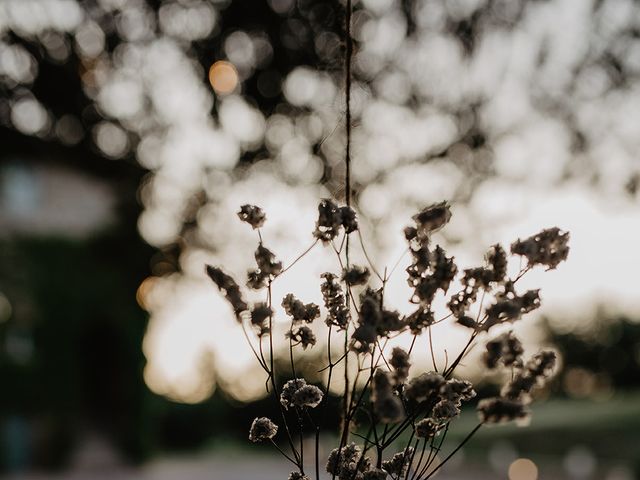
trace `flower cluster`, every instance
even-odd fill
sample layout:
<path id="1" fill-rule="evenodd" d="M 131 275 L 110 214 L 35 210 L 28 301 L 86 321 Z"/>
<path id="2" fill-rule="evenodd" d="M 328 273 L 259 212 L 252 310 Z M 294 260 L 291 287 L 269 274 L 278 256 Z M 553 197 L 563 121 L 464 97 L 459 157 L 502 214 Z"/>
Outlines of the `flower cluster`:
<path id="1" fill-rule="evenodd" d="M 273 310 L 264 302 L 260 302 L 255 304 L 251 310 L 250 319 L 252 325 L 256 328 L 258 336 L 262 336 L 270 332 L 269 324 L 269 320 L 273 314 Z"/>
<path id="2" fill-rule="evenodd" d="M 358 324 L 352 336 L 351 343 L 351 349 L 356 352 L 361 353 L 370 352 L 378 337 L 387 337 L 392 333 L 402 331 L 406 325 L 405 321 L 398 312 L 386 309 L 382 305 L 382 289 L 376 290 L 368 288 L 360 294 L 360 308 L 358 316 Z"/>
<path id="3" fill-rule="evenodd" d="M 490 291 L 493 285 L 501 284 L 505 280 L 507 267 L 507 260 L 506 253 L 500 245 L 496 244 L 490 248 L 485 257 L 487 265 L 482 267 L 472 268 L 464 270 L 461 282 L 463 286 L 462 290 L 452 296 L 447 305 L 452 314 L 457 320 L 458 323 L 469 328 L 477 328 L 477 322 L 467 313 L 469 308 L 476 300 L 480 290 Z"/>
<path id="4" fill-rule="evenodd" d="M 264 223 L 266 219 L 266 215 L 261 208 L 253 205 L 246 204 L 241 206 L 238 216 L 241 220 L 251 225 L 253 229 L 257 229 L 261 227 Z"/>
<path id="5" fill-rule="evenodd" d="M 341 227 L 344 228 L 346 235 L 358 229 L 358 225 L 355 212 L 352 208 L 347 206 L 339 207 L 332 201 L 328 199 L 324 199 L 319 203 L 318 210 L 319 214 L 314 235 L 316 238 L 326 243 L 331 241 L 339 234 Z"/>
<path id="6" fill-rule="evenodd" d="M 399 347 L 395 347 L 392 351 L 390 360 L 389 361 L 390 366 L 394 368 L 393 372 L 394 382 L 396 385 L 403 384 L 407 379 L 409 375 L 409 370 L 411 365 L 410 360 L 410 355 L 406 351 Z"/>
<path id="7" fill-rule="evenodd" d="M 553 374 L 555 369 L 557 357 L 556 352 L 552 350 L 542 350 L 529 359 L 523 367 L 518 369 L 512 380 L 505 386 L 501 393 L 503 397 L 513 400 L 521 400 L 526 402 L 530 402 L 530 394 L 535 388 L 543 386 L 546 382 Z"/>
<path id="8" fill-rule="evenodd" d="M 290 331 L 286 332 L 285 337 L 292 340 L 297 345 L 301 345 L 305 350 L 309 347 L 315 345 L 317 341 L 316 337 L 311 328 L 306 325 L 299 325 L 301 326 L 292 327 Z"/>
<path id="9" fill-rule="evenodd" d="M 321 292 L 323 296 L 325 308 L 329 311 L 325 323 L 329 326 L 336 326 L 339 330 L 346 328 L 350 320 L 350 313 L 347 307 L 345 294 L 340 283 L 336 281 L 337 277 L 333 274 L 329 273 L 324 273 L 321 277 L 325 279 L 321 286 Z"/>
<path id="10" fill-rule="evenodd" d="M 288 480 L 310 480 L 309 477 L 299 472 L 291 472 L 288 478 Z"/>
<path id="11" fill-rule="evenodd" d="M 247 274 L 247 286 L 253 289 L 260 289 L 265 287 L 270 280 L 272 280 L 281 273 L 283 267 L 281 262 L 277 260 L 274 254 L 260 243 L 254 255 L 258 268 L 249 270 Z"/>
<path id="12" fill-rule="evenodd" d="M 327 352 L 329 374 L 340 363 L 352 365 L 350 358 L 357 357 L 358 375 L 368 371 L 369 377 L 363 384 L 349 377 L 349 369 L 345 367 L 345 392 L 342 399 L 340 446 L 329 453 L 326 471 L 339 480 L 377 480 L 406 478 L 413 468 L 415 478 L 422 479 L 429 468 L 421 454 L 413 465 L 415 451 L 410 446 L 383 462 L 383 451 L 399 438 L 405 429 L 412 427 L 416 442 L 432 449 L 427 458 L 434 458 L 439 448 L 434 446 L 434 436 L 447 434 L 449 424 L 461 413 L 462 404 L 476 397 L 472 383 L 454 377 L 456 368 L 479 338 L 495 326 L 514 322 L 540 306 L 539 290 L 516 291 L 516 282 L 536 264 L 552 269 L 568 257 L 568 235 L 555 227 L 511 244 L 511 254 L 525 257 L 528 263 L 513 279 L 508 275 L 508 252 L 498 243 L 487 250 L 482 266 L 461 270 L 440 245 L 432 245 L 433 234 L 450 222 L 451 210 L 445 201 L 423 209 L 412 217 L 413 224 L 404 230 L 412 260 L 406 271 L 414 312 L 404 316 L 384 305 L 386 273 L 381 285 L 373 285 L 369 268 L 343 261 L 341 248 L 334 247 L 340 264 L 347 266 L 339 273 L 323 273 L 320 286 L 329 332 L 326 346 L 330 349 L 332 328 L 344 334 L 344 353 L 339 359 Z M 521 341 L 510 330 L 486 342 L 482 359 L 487 369 L 509 368 L 512 375 L 497 397 L 480 400 L 476 409 L 482 423 L 497 423 L 514 420 L 521 422 L 528 419 L 532 392 L 543 385 L 554 372 L 556 353 L 545 349 L 524 362 Z M 270 335 L 274 314 L 270 285 L 283 271 L 283 265 L 264 244 L 259 231 L 260 240 L 255 254 L 256 268 L 248 272 L 248 287 L 258 289 L 270 286 L 267 301 L 247 304 L 237 283 L 219 268 L 207 266 L 206 272 L 231 304 L 239 321 L 248 320 L 259 340 L 260 351 L 253 350 L 277 393 L 274 362 L 266 363 L 263 354 L 263 336 Z M 452 323 L 471 329 L 469 343 L 440 372 L 433 354 L 434 372 L 427 372 L 410 379 L 411 352 L 397 346 L 388 354 L 385 347 L 387 341 L 407 330 L 417 338 L 425 329 L 452 317 Z M 285 382 L 280 391 L 279 404 L 292 455 L 280 451 L 300 469 L 289 474 L 289 480 L 310 480 L 304 472 L 302 441 L 298 450 L 292 440 L 288 418 L 294 415 L 302 437 L 305 425 L 316 427 L 313 409 L 321 405 L 330 406 L 322 389 L 299 377 Z M 321 314 L 319 305 L 302 301 L 288 293 L 280 302 L 290 320 L 290 327 L 285 335 L 289 342 L 291 369 L 295 377 L 294 347 L 308 348 L 319 342 L 310 326 Z M 327 245 L 343 232 L 345 244 L 358 226 L 354 210 L 325 199 L 320 202 L 314 237 Z M 249 436 L 255 442 L 273 439 L 279 428 L 265 416 L 253 420 Z M 256 230 L 263 226 L 266 216 L 259 207 L 243 204 L 237 216 Z M 351 433 L 362 420 L 372 422 L 363 448 L 348 441 Z M 432 306 L 444 296 L 449 314 L 437 320 Z M 449 289 L 454 280 L 462 285 L 460 290 L 450 295 Z M 372 446 L 376 451 L 376 463 L 365 455 Z M 271 360 L 274 354 L 271 338 L 269 344 Z M 382 438 L 376 425 L 384 424 Z"/>
<path id="13" fill-rule="evenodd" d="M 224 273 L 221 269 L 210 265 L 206 265 L 206 273 L 209 277 L 225 295 L 225 297 L 231 305 L 238 320 L 240 320 L 240 314 L 248 309 L 248 305 L 243 299 L 238 285 L 231 276 Z"/>
<path id="14" fill-rule="evenodd" d="M 500 423 L 515 420 L 525 424 L 528 419 L 530 413 L 527 405 L 531 402 L 531 393 L 535 388 L 543 386 L 549 378 L 553 375 L 556 363 L 556 353 L 551 350 L 543 350 L 537 353 L 522 366 L 521 359 L 522 348 L 519 341 L 510 333 L 503 335 L 492 341 L 485 354 L 485 361 L 490 358 L 489 362 L 495 366 L 500 362 L 506 365 L 512 365 L 516 366 L 516 372 L 512 379 L 502 389 L 500 397 L 485 399 L 478 403 L 478 412 L 481 420 L 486 423 Z"/>
<path id="15" fill-rule="evenodd" d="M 413 447 L 407 447 L 406 449 L 393 455 L 391 459 L 382 462 L 382 467 L 390 476 L 397 478 L 401 478 L 404 476 L 413 456 Z"/>
<path id="16" fill-rule="evenodd" d="M 293 294 L 287 294 L 282 301 L 282 305 L 287 315 L 291 317 L 294 324 L 303 323 L 312 323 L 315 319 L 319 317 L 320 313 L 319 307 L 313 303 L 309 303 L 305 304 L 294 296 Z"/>
<path id="17" fill-rule="evenodd" d="M 467 381 L 455 379 L 446 380 L 440 373 L 430 372 L 421 375 L 409 381 L 404 390 L 405 398 L 410 402 L 419 404 L 425 403 L 432 406 L 430 414 L 431 422 L 437 427 L 444 424 L 459 415 L 462 402 L 474 398 L 476 394 L 471 383 Z"/>
<path id="18" fill-rule="evenodd" d="M 301 378 L 297 378 L 288 381 L 284 386 L 281 392 L 280 400 L 280 404 L 286 409 L 292 406 L 302 408 L 304 407 L 313 408 L 317 407 L 321 403 L 323 396 L 323 392 L 316 386 L 307 384 L 305 380 Z"/>
<path id="19" fill-rule="evenodd" d="M 535 235 L 523 240 L 518 240 L 511 245 L 511 253 L 524 256 L 527 259 L 530 266 L 537 265 L 543 265 L 548 267 L 548 269 L 555 269 L 557 265 L 567 258 L 569 251 L 568 240 L 569 242 L 569 232 L 561 232 L 559 228 L 555 227 L 554 228 L 546 229 Z"/>
<path id="20" fill-rule="evenodd" d="M 487 342 L 483 357 L 485 365 L 490 369 L 495 369 L 500 362 L 507 367 L 519 364 L 524 350 L 521 342 L 510 330 Z"/>
<path id="21" fill-rule="evenodd" d="M 313 322 L 320 314 L 320 309 L 316 304 L 312 303 L 305 304 L 292 294 L 288 294 L 283 298 L 282 305 L 285 310 L 286 314 L 290 316 L 292 320 L 290 331 L 286 333 L 286 337 L 299 344 L 305 349 L 316 344 L 316 339 L 315 335 L 309 326 L 305 325 Z"/>
<path id="22" fill-rule="evenodd" d="M 370 273 L 367 267 L 354 265 L 344 269 L 342 275 L 341 280 L 350 286 L 365 285 L 369 279 Z"/>
<path id="23" fill-rule="evenodd" d="M 394 423 L 400 421 L 404 415 L 404 411 L 401 399 L 395 393 L 389 373 L 379 369 L 373 375 L 371 399 L 373 406 L 373 410 L 382 423 Z"/>
<path id="24" fill-rule="evenodd" d="M 540 303 L 539 290 L 529 290 L 520 296 L 516 293 L 512 282 L 506 282 L 503 291 L 497 293 L 495 303 L 489 306 L 486 310 L 487 319 L 481 327 L 483 330 L 487 330 L 496 325 L 508 322 L 513 322 L 520 319 L 523 315 L 532 311 L 540 307 Z"/>
<path id="25" fill-rule="evenodd" d="M 364 480 L 364 473 L 371 469 L 371 463 L 369 458 L 364 456 L 360 447 L 354 443 L 352 443 L 341 448 L 337 448 L 332 450 L 329 455 L 326 467 L 326 471 L 340 480 Z"/>
<path id="26" fill-rule="evenodd" d="M 272 422 L 269 418 L 265 417 L 260 417 L 255 419 L 254 419 L 250 428 L 249 439 L 253 442 L 259 442 L 272 439 L 276 434 L 278 430 L 277 425 Z"/>

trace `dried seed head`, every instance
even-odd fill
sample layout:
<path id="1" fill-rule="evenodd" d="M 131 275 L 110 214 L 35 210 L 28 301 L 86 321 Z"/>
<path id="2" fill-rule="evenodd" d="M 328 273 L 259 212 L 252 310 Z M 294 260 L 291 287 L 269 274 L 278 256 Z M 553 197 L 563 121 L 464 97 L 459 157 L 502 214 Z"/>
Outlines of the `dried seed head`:
<path id="1" fill-rule="evenodd" d="M 487 342 L 483 358 L 485 365 L 490 369 L 494 369 L 501 363 L 506 366 L 516 365 L 520 363 L 522 354 L 524 350 L 522 345 L 518 338 L 510 331 L 504 333 L 497 337 Z"/>
<path id="2" fill-rule="evenodd" d="M 293 472 L 289 474 L 288 480 L 310 480 L 309 477 L 299 472 Z"/>
<path id="3" fill-rule="evenodd" d="M 445 423 L 459 415 L 460 410 L 456 402 L 447 399 L 443 399 L 435 405 L 432 411 L 432 417 L 437 421 L 441 423 Z"/>
<path id="4" fill-rule="evenodd" d="M 391 357 L 389 361 L 390 365 L 394 368 L 394 380 L 396 384 L 400 384 L 405 382 L 408 377 L 411 364 L 409 355 L 406 351 L 399 347 L 395 347 L 392 351 Z"/>
<path id="5" fill-rule="evenodd" d="M 331 474 L 336 476 L 341 480 L 347 480 L 353 478 L 358 478 L 358 474 L 366 471 L 370 469 L 370 462 L 368 458 L 362 458 L 362 452 L 359 446 L 353 443 L 340 448 L 336 448 L 331 451 L 329 455 L 326 467 L 326 471 Z"/>
<path id="6" fill-rule="evenodd" d="M 348 285 L 353 286 L 362 285 L 366 284 L 369 278 L 370 273 L 367 267 L 361 266 L 353 265 L 348 268 L 344 268 L 342 275 L 342 280 Z"/>
<path id="7" fill-rule="evenodd" d="M 355 212 L 352 208 L 347 206 L 344 206 L 340 208 L 341 223 L 344 228 L 346 233 L 348 234 L 358 230 L 358 226 L 357 217 Z"/>
<path id="8" fill-rule="evenodd" d="M 487 261 L 491 268 L 492 276 L 492 280 L 496 282 L 501 282 L 506 278 L 508 264 L 506 252 L 500 244 L 494 244 L 489 250 L 486 255 Z"/>
<path id="9" fill-rule="evenodd" d="M 259 228 L 265 223 L 266 217 L 262 209 L 259 207 L 253 205 L 245 204 L 247 205 L 242 205 L 238 215 L 241 220 L 251 225 L 253 229 Z"/>
<path id="10" fill-rule="evenodd" d="M 247 286 L 252 289 L 258 290 L 263 288 L 267 286 L 268 276 L 263 273 L 260 269 L 250 269 L 247 274 Z"/>
<path id="11" fill-rule="evenodd" d="M 520 401 L 495 397 L 481 400 L 478 404 L 477 409 L 481 422 L 490 424 L 501 423 L 512 421 L 516 421 L 523 423 L 529 419 L 530 413 L 525 404 Z"/>
<path id="12" fill-rule="evenodd" d="M 439 429 L 439 425 L 429 418 L 426 418 L 421 420 L 415 424 L 415 433 L 417 438 L 424 438 L 428 439 L 434 437 Z"/>
<path id="13" fill-rule="evenodd" d="M 532 391 L 536 388 L 543 386 L 553 374 L 555 369 L 557 354 L 552 350 L 544 350 L 534 355 L 502 390 L 501 395 L 508 399 L 528 402 Z"/>
<path id="14" fill-rule="evenodd" d="M 296 378 L 286 382 L 282 389 L 280 397 L 280 402 L 283 407 L 287 410 L 293 403 L 293 397 L 296 391 L 303 387 L 307 385 L 306 380 L 302 378 Z"/>
<path id="15" fill-rule="evenodd" d="M 232 277 L 224 273 L 221 269 L 210 265 L 206 265 L 206 273 L 222 292 L 223 291 L 227 300 L 231 305 L 239 322 L 241 319 L 240 314 L 248 309 L 248 304 L 243 299 L 238 285 Z"/>
<path id="16" fill-rule="evenodd" d="M 413 455 L 413 447 L 407 447 L 404 451 L 394 454 L 390 460 L 384 461 L 382 463 L 382 467 L 387 473 L 393 477 L 400 478 L 404 475 Z"/>
<path id="17" fill-rule="evenodd" d="M 521 255 L 527 258 L 529 266 L 538 265 L 544 265 L 551 269 L 555 269 L 557 265 L 567 258 L 569 251 L 568 240 L 569 242 L 569 232 L 561 232 L 559 228 L 554 227 L 542 231 L 524 240 L 518 240 L 511 245 L 511 252 L 517 255 Z"/>
<path id="18" fill-rule="evenodd" d="M 321 314 L 319 308 L 316 304 L 312 303 L 305 304 L 299 300 L 292 294 L 288 294 L 283 298 L 282 305 L 287 315 L 291 316 L 294 323 L 304 322 L 311 323 Z"/>
<path id="19" fill-rule="evenodd" d="M 427 237 L 433 232 L 441 228 L 448 223 L 451 217 L 451 213 L 450 208 L 447 202 L 442 202 L 425 208 L 411 218 L 416 222 L 418 234 L 422 236 Z"/>
<path id="20" fill-rule="evenodd" d="M 459 406 L 462 401 L 468 401 L 475 397 L 476 393 L 472 385 L 469 381 L 454 379 L 450 379 L 440 388 L 440 394 L 442 398 L 453 402 Z"/>
<path id="21" fill-rule="evenodd" d="M 275 276 L 279 275 L 282 270 L 282 262 L 276 260 L 275 255 L 267 248 L 260 244 L 257 249 L 255 253 L 255 257 L 258 268 L 264 275 L 275 277 Z"/>
<path id="22" fill-rule="evenodd" d="M 328 311 L 328 316 L 325 322 L 328 326 L 331 325 L 338 327 L 338 330 L 345 329 L 349 322 L 350 318 L 349 310 L 346 306 L 346 302 L 345 295 L 340 284 L 336 280 L 336 275 L 329 273 L 324 273 L 321 277 L 325 279 L 321 286 L 321 290 L 323 297 L 325 306 Z"/>
<path id="23" fill-rule="evenodd" d="M 276 434 L 278 429 L 277 425 L 272 422 L 269 418 L 265 417 L 261 417 L 253 420 L 250 430 L 249 437 L 250 441 L 254 442 L 258 442 L 273 438 Z"/>
<path id="24" fill-rule="evenodd" d="M 323 392 L 317 387 L 313 385 L 304 385 L 298 389 L 293 393 L 292 400 L 293 405 L 301 408 L 304 407 L 314 408 L 318 406 L 321 402 L 323 397 Z"/>
<path id="25" fill-rule="evenodd" d="M 444 376 L 434 372 L 430 373 L 425 373 L 409 381 L 404 391 L 406 398 L 412 401 L 421 402 L 432 396 L 435 396 L 439 394 L 440 389 L 445 382 Z"/>
<path id="26" fill-rule="evenodd" d="M 268 321 L 273 313 L 273 311 L 265 302 L 261 302 L 254 305 L 251 311 L 251 323 L 257 330 L 259 337 L 269 332 L 269 328 Z"/>
<path id="27" fill-rule="evenodd" d="M 326 243 L 331 241 L 338 235 L 342 222 L 342 213 L 338 206 L 332 201 L 328 199 L 323 199 L 318 206 L 318 219 L 316 223 L 316 228 L 313 235 L 318 239 Z"/>
<path id="28" fill-rule="evenodd" d="M 433 313 L 430 308 L 423 308 L 421 305 L 416 311 L 407 317 L 406 317 L 405 321 L 413 334 L 420 334 L 424 328 L 426 328 L 434 323 L 435 319 Z"/>
<path id="29" fill-rule="evenodd" d="M 302 325 L 294 328 L 285 334 L 286 338 L 290 338 L 292 341 L 296 342 L 302 346 L 305 350 L 310 346 L 314 346 L 316 343 L 316 337 L 312 330 L 306 325 Z"/>
<path id="30" fill-rule="evenodd" d="M 386 480 L 388 475 L 387 474 L 384 470 L 382 470 L 375 468 L 377 469 L 372 469 L 367 471 L 363 473 L 362 480 Z"/>

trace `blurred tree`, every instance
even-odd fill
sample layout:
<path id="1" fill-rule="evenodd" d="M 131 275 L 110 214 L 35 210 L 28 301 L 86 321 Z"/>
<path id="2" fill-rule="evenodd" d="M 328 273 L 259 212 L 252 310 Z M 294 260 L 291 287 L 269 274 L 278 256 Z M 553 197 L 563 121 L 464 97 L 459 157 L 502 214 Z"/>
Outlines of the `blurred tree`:
<path id="1" fill-rule="evenodd" d="M 14 386 L 25 368 L 34 379 L 4 399 L 7 407 L 40 409 L 26 401 L 59 392 L 50 410 L 57 413 L 91 405 L 86 418 L 104 418 L 116 437 L 136 443 L 130 429 L 143 406 L 142 357 L 143 314 L 133 305 L 133 292 L 148 274 L 167 279 L 171 293 L 201 277 L 201 263 L 189 260 L 203 252 L 234 259 L 236 246 L 217 212 L 237 202 L 264 198 L 275 190 L 274 209 L 289 210 L 295 197 L 300 208 L 311 211 L 318 196 L 342 194 L 342 69 L 343 7 L 340 1 L 306 0 L 147 0 L 6 0 L 0 4 L 0 160 L 4 165 L 29 156 L 108 179 L 118 201 L 118 226 L 104 236 L 82 242 L 4 237 L 1 290 L 12 300 L 25 296 L 36 312 L 28 314 L 38 366 L 1 365 Z M 418 205 L 447 198 L 474 203 L 484 181 L 501 175 L 509 185 L 536 187 L 543 194 L 571 177 L 596 188 L 635 191 L 628 179 L 638 169 L 635 156 L 640 141 L 630 119 L 637 119 L 640 36 L 639 4 L 631 1 L 600 0 L 592 2 L 535 1 L 361 0 L 353 13 L 356 47 L 354 103 L 354 186 L 364 224 L 380 233 L 378 241 L 384 248 L 386 226 Z M 296 235 L 289 214 L 276 223 L 284 239 Z M 178 302 L 170 294 L 163 304 L 145 307 L 156 317 Z M 468 215 L 457 239 L 477 230 L 478 218 Z M 22 323 L 17 309 L 3 330 Z M 118 409 L 133 396 L 137 398 L 126 415 Z M 62 431 L 69 427 L 61 415 L 55 422 Z M 137 230 L 154 250 L 142 245 Z M 148 363 L 158 363 L 147 348 Z M 57 258 L 65 253 L 74 263 Z M 66 281 L 51 280 L 54 272 Z M 143 440 L 132 451 L 143 450 Z"/>

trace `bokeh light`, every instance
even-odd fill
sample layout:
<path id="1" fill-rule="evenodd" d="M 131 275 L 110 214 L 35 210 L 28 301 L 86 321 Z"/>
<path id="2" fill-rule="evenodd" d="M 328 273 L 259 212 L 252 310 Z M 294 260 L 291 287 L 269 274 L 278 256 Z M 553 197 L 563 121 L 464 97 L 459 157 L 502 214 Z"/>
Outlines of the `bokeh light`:
<path id="1" fill-rule="evenodd" d="M 532 460 L 525 458 L 519 458 L 510 465 L 508 470 L 509 480 L 538 480 L 538 469 L 536 465 Z"/>
<path id="2" fill-rule="evenodd" d="M 215 92 L 222 95 L 231 93 L 237 88 L 239 79 L 238 77 L 238 73 L 234 65 L 226 61 L 217 61 L 209 68 L 209 81 Z"/>

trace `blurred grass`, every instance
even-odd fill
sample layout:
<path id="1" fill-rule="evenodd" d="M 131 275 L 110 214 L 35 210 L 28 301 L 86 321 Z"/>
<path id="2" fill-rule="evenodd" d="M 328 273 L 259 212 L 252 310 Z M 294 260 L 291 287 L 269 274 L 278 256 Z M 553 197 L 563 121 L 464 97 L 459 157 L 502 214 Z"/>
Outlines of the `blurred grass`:
<path id="1" fill-rule="evenodd" d="M 520 453 L 530 455 L 542 455 L 546 457 L 562 457 L 577 444 L 586 447 L 602 462 L 637 462 L 640 457 L 640 392 L 616 394 L 613 398 L 600 401 L 588 400 L 554 399 L 532 404 L 532 420 L 529 426 L 524 428 L 512 424 L 483 427 L 468 445 L 465 451 L 472 456 L 486 455 L 487 445 L 505 441 L 511 442 Z M 451 428 L 449 446 L 462 439 L 477 423 L 476 413 L 468 409 Z"/>

